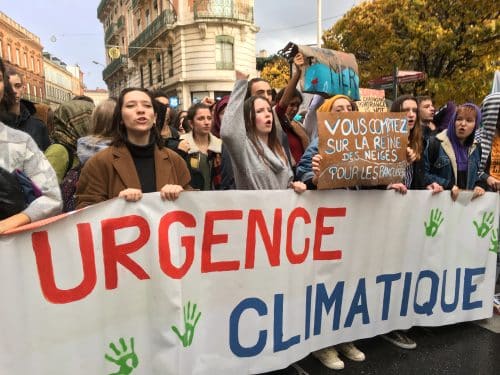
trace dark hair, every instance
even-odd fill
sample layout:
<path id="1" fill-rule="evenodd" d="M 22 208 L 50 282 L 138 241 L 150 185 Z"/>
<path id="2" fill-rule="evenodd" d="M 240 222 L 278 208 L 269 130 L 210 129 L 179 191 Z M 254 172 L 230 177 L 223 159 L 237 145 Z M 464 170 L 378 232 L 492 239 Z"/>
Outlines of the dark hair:
<path id="1" fill-rule="evenodd" d="M 124 96 L 128 93 L 133 91 L 137 91 L 145 93 L 150 99 L 152 104 L 154 100 L 148 90 L 143 88 L 125 88 L 119 95 L 117 104 L 114 111 L 112 119 L 112 125 L 113 137 L 112 144 L 116 146 L 120 146 L 124 144 L 128 138 L 127 133 L 122 117 L 122 109 L 124 102 Z M 159 133 L 157 126 L 153 125 L 150 131 L 153 135 L 155 142 L 159 148 L 163 148 L 163 142 Z M 156 108 L 153 104 L 153 110 L 156 115 Z"/>
<path id="2" fill-rule="evenodd" d="M 80 95 L 73 97 L 72 100 L 82 100 L 87 101 L 93 104 L 94 104 L 94 100 L 91 98 L 85 95 Z"/>
<path id="3" fill-rule="evenodd" d="M 183 117 L 182 115 L 187 113 L 187 111 L 185 111 L 181 110 L 177 112 L 173 118 L 172 124 L 173 128 L 174 128 L 179 131 L 181 124 L 185 132 L 189 132 L 191 129 L 189 124 L 188 123 L 187 119 L 187 115 Z"/>
<path id="4" fill-rule="evenodd" d="M 253 84 L 257 83 L 258 82 L 264 82 L 268 83 L 268 81 L 262 78 L 258 77 L 254 78 L 252 78 L 252 79 L 248 81 L 247 90 L 245 98 L 245 100 L 251 97 L 251 92 Z"/>
<path id="5" fill-rule="evenodd" d="M 23 81 L 23 74 L 17 71 L 16 69 L 12 68 L 7 68 L 5 73 L 8 79 L 12 76 L 14 76 L 16 75 L 20 77 L 21 81 Z"/>
<path id="6" fill-rule="evenodd" d="M 424 101 L 429 101 L 427 100 L 433 101 L 432 97 L 428 95 L 420 95 L 422 96 L 417 96 L 417 103 L 420 107 L 420 104 Z"/>
<path id="7" fill-rule="evenodd" d="M 190 107 L 189 108 L 187 112 L 187 118 L 188 120 L 193 121 L 195 116 L 196 116 L 197 111 L 201 109 L 206 109 L 211 110 L 210 106 L 207 105 L 203 103 L 199 102 L 199 103 L 194 104 Z"/>
<path id="8" fill-rule="evenodd" d="M 165 90 L 161 89 L 156 89 L 152 91 L 151 90 L 151 95 L 153 99 L 155 99 L 159 97 L 164 97 L 168 99 L 169 98 Z"/>
<path id="9" fill-rule="evenodd" d="M 300 99 L 300 104 L 302 104 L 303 100 L 303 99 L 302 95 L 298 89 L 294 88 L 292 94 L 291 99 L 296 97 Z M 279 102 L 283 96 L 286 89 L 287 88 L 283 88 L 277 93 L 274 99 L 275 102 L 278 103 L 280 103 Z"/>
<path id="10" fill-rule="evenodd" d="M 208 109 L 211 115 L 211 107 L 205 104 L 200 102 L 200 103 L 193 104 L 192 106 L 188 108 L 186 119 L 187 119 L 194 136 L 194 127 L 189 122 L 193 122 L 197 112 L 202 109 Z"/>
<path id="11" fill-rule="evenodd" d="M 256 116 L 254 103 L 257 99 L 261 99 L 267 102 L 271 107 L 271 103 L 264 96 L 253 96 L 245 100 L 244 105 L 244 117 L 246 132 L 247 136 L 253 144 L 262 160 L 266 160 L 264 157 L 264 151 L 261 145 L 257 138 L 256 130 Z M 276 125 L 274 117 L 272 115 L 272 127 L 268 139 L 268 145 L 270 149 L 280 155 L 286 163 L 287 159 L 282 146 L 277 135 Z"/>
<path id="12" fill-rule="evenodd" d="M 15 102 L 15 94 L 10 83 L 8 78 L 6 74 L 6 70 L 2 58 L 0 58 L 0 72 L 2 73 L 4 85 L 4 93 L 2 98 L 0 98 L 0 110 L 8 111 L 14 106 Z"/>
<path id="13" fill-rule="evenodd" d="M 418 106 L 418 102 L 417 98 L 411 95 L 401 95 L 392 103 L 390 111 L 393 112 L 403 112 L 403 103 L 408 100 L 414 101 L 416 105 L 417 103 L 416 119 L 414 127 L 410 130 L 409 137 L 409 145 L 415 152 L 417 156 L 417 160 L 420 160 L 424 150 L 423 143 L 423 135 L 422 128 L 420 124 Z"/>

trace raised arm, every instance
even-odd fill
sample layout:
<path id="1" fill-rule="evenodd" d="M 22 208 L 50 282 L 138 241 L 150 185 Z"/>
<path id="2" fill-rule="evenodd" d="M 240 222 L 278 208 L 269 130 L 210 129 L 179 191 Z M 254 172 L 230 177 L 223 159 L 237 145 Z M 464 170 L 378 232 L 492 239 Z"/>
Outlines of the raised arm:
<path id="1" fill-rule="evenodd" d="M 296 87 L 300 79 L 302 72 L 302 68 L 304 65 L 304 59 L 303 54 L 299 53 L 294 57 L 294 64 L 296 68 L 294 73 L 289 81 L 281 98 L 279 102 L 279 107 L 286 109 L 289 103 L 293 96 Z"/>
<path id="2" fill-rule="evenodd" d="M 236 163 L 240 161 L 246 140 L 247 137 L 244 119 L 244 104 L 248 81 L 238 71 L 237 76 L 238 79 L 235 84 L 225 111 L 221 127 L 220 134 L 224 144 L 229 152 L 232 160 Z"/>

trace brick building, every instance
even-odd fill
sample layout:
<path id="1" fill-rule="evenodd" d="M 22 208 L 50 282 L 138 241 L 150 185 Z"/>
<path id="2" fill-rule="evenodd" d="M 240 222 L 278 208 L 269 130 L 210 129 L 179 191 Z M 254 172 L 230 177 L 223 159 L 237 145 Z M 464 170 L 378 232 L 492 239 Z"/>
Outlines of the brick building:
<path id="1" fill-rule="evenodd" d="M 34 102 L 42 102 L 45 98 L 45 79 L 44 77 L 42 47 L 39 37 L 35 35 L 0 11 L 0 56 L 7 68 L 13 68 L 23 76 L 26 87 L 25 98 Z"/>

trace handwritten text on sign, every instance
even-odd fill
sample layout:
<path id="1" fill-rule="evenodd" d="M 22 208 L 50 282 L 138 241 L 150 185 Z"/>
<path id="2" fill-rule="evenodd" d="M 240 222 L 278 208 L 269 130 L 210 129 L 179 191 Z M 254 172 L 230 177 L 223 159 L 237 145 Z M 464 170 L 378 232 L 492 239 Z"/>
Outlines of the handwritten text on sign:
<path id="1" fill-rule="evenodd" d="M 320 189 L 338 188 L 352 186 L 366 186 L 385 185 L 396 182 L 401 182 L 405 174 L 406 162 L 406 150 L 408 142 L 408 128 L 404 113 L 328 113 L 318 112 L 319 152 L 323 157 L 318 185 Z"/>

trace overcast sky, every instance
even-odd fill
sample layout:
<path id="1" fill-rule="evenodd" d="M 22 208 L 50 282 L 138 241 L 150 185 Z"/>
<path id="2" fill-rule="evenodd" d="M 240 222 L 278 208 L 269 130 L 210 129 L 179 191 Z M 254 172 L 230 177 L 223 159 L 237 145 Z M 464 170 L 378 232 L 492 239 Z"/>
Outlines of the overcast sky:
<path id="1" fill-rule="evenodd" d="M 102 25 L 97 18 L 97 6 L 101 0 L 0 0 L 0 10 L 40 38 L 45 51 L 51 53 L 70 65 L 79 64 L 84 74 L 84 81 L 89 89 L 106 87 L 102 79 L 102 66 L 92 63 L 95 61 L 105 65 L 104 36 Z M 317 40 L 317 0 L 255 0 L 255 22 L 260 29 L 257 38 L 256 52 L 264 48 L 271 54 L 275 53 L 290 41 L 300 44 L 315 44 Z M 322 0 L 322 29 L 326 30 L 359 0 Z"/>

